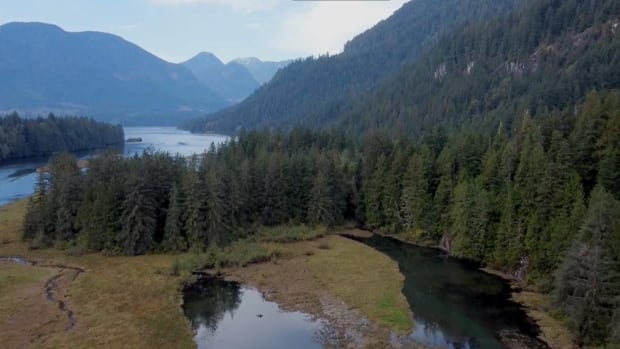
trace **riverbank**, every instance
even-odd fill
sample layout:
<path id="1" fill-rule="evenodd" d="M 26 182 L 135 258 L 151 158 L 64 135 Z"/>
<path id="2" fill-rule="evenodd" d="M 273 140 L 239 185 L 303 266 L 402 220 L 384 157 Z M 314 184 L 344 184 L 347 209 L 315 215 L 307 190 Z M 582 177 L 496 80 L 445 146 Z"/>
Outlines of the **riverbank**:
<path id="1" fill-rule="evenodd" d="M 403 286 L 404 278 L 398 270 L 397 264 L 388 257 L 362 244 L 340 236 L 328 236 L 317 240 L 292 243 L 285 246 L 290 257 L 269 262 L 251 265 L 245 268 L 231 268 L 220 271 L 224 278 L 251 286 L 266 294 L 268 300 L 274 301 L 286 310 L 303 312 L 328 321 L 329 325 L 329 337 L 333 347 L 374 348 L 390 348 L 392 333 L 404 333 L 410 331 L 413 325 L 408 303 L 401 291 Z"/>
<path id="2" fill-rule="evenodd" d="M 20 265 L 10 261 L 0 262 L 0 330 L 3 335 L 3 346 L 22 348 L 194 348 L 191 327 L 180 306 L 182 302 L 181 286 L 188 275 L 170 276 L 171 265 L 187 255 L 152 255 L 132 257 L 115 257 L 99 254 L 69 255 L 57 249 L 31 250 L 20 238 L 21 221 L 28 201 L 23 200 L 0 208 L 0 256 L 20 256 L 37 265 Z M 408 330 L 412 327 L 408 304 L 401 292 L 403 279 L 395 262 L 373 249 L 346 238 L 331 235 L 311 241 L 275 244 L 283 253 L 281 257 L 268 262 L 224 270 L 228 278 L 235 278 L 266 293 L 286 309 L 305 311 L 314 316 L 327 319 L 337 336 L 354 347 L 389 347 L 392 330 L 399 332 Z M 65 266 L 83 269 L 79 274 L 72 274 Z"/>
<path id="3" fill-rule="evenodd" d="M 546 343 L 550 349 L 576 349 L 578 348 L 573 341 L 573 337 L 570 331 L 560 320 L 552 316 L 553 309 L 549 297 L 543 294 L 533 291 L 524 283 L 517 280 L 509 274 L 487 267 L 479 269 L 488 274 L 496 276 L 503 279 L 510 284 L 512 290 L 511 299 L 522 307 L 526 313 L 540 329 L 539 339 Z M 411 241 L 404 237 L 386 234 L 377 231 L 367 232 L 355 234 L 359 237 L 366 238 L 373 234 L 398 241 L 402 243 L 428 248 L 432 248 L 445 251 L 437 246 L 433 246 L 426 244 L 420 244 Z"/>
<path id="4" fill-rule="evenodd" d="M 579 347 L 574 343 L 572 334 L 561 321 L 551 315 L 553 311 L 551 301 L 548 296 L 532 290 L 523 282 L 506 273 L 490 268 L 480 268 L 486 273 L 491 274 L 499 277 L 509 282 L 513 290 L 512 295 L 512 299 L 517 303 L 523 307 L 529 317 L 533 319 L 540 329 L 541 332 L 540 337 L 552 349 L 576 349 Z"/>

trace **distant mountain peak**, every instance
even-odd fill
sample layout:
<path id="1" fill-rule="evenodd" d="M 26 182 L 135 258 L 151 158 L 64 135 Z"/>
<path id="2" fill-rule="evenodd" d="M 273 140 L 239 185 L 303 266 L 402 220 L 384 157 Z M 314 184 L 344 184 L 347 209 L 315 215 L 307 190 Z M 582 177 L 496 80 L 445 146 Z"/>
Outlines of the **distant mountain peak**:
<path id="1" fill-rule="evenodd" d="M 233 59 L 230 63 L 236 63 L 241 65 L 248 69 L 253 76 L 260 84 L 264 84 L 270 81 L 277 71 L 292 62 L 291 60 L 279 61 L 263 61 L 256 57 L 246 57 L 242 58 Z"/>
<path id="2" fill-rule="evenodd" d="M 207 51 L 204 51 L 199 53 L 185 62 L 186 63 L 195 62 L 199 62 L 203 64 L 207 63 L 210 64 L 224 65 L 224 64 L 216 55 L 212 53 Z"/>
<path id="3" fill-rule="evenodd" d="M 230 102 L 238 102 L 246 97 L 259 87 L 259 83 L 254 78 L 248 69 L 243 65 L 233 62 L 225 64 L 215 55 L 209 52 L 201 52 L 187 61 L 181 64 L 193 73 L 199 81 L 224 99 Z"/>
<path id="4" fill-rule="evenodd" d="M 256 63 L 260 63 L 262 62 L 259 58 L 255 57 L 240 57 L 242 58 L 237 58 L 232 60 L 231 62 L 235 62 L 243 65 L 247 64 Z"/>

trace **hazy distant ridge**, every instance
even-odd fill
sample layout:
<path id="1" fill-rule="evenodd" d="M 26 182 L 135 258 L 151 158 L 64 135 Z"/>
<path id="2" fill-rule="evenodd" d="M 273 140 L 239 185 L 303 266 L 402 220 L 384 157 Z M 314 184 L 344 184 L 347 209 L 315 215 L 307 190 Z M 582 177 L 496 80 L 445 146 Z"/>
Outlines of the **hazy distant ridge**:
<path id="1" fill-rule="evenodd" d="M 99 32 L 67 32 L 54 25 L 39 23 L 8 23 L 0 27 L 0 75 L 2 79 L 0 86 L 0 111 L 16 110 L 25 115 L 44 115 L 50 112 L 87 115 L 100 119 L 128 124 L 177 124 L 180 118 L 195 116 L 221 108 L 230 104 L 204 85 L 184 66 L 167 62 L 137 46 L 117 36 Z"/>

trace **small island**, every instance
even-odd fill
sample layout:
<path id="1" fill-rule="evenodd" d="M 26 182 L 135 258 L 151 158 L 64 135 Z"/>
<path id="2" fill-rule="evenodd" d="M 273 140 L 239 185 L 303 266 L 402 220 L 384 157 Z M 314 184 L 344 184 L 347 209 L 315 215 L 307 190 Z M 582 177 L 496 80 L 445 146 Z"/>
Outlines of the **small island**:
<path id="1" fill-rule="evenodd" d="M 143 141 L 141 137 L 136 137 L 134 138 L 129 138 L 124 142 L 129 143 L 139 143 Z"/>

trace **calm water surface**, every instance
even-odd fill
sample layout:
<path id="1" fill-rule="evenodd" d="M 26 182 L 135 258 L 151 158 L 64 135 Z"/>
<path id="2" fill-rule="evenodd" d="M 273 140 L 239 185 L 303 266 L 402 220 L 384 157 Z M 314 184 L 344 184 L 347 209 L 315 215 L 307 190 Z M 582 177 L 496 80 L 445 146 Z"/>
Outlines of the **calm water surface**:
<path id="1" fill-rule="evenodd" d="M 213 134 L 193 134 L 187 131 L 177 129 L 173 127 L 124 127 L 125 139 L 142 137 L 143 142 L 137 143 L 126 143 L 124 150 L 125 156 L 130 156 L 136 153 L 140 153 L 148 147 L 168 152 L 173 155 L 178 154 L 185 156 L 201 153 L 209 149 L 212 143 L 216 146 L 228 140 L 228 136 Z"/>
<path id="2" fill-rule="evenodd" d="M 405 277 L 403 292 L 407 299 L 414 317 L 415 328 L 409 333 L 391 338 L 395 347 L 406 348 L 422 344 L 429 348 L 448 349 L 505 349 L 510 348 L 549 349 L 544 343 L 537 339 L 540 330 L 526 315 L 521 306 L 511 300 L 511 287 L 502 279 L 482 272 L 474 265 L 461 260 L 444 256 L 440 251 L 408 245 L 388 238 L 375 236 L 368 239 L 357 239 L 394 259 Z M 191 321 L 196 332 L 195 341 L 200 349 L 309 348 L 320 348 L 316 341 L 317 333 L 323 333 L 320 323 L 310 321 L 305 314 L 281 312 L 276 304 L 266 301 L 258 291 L 244 288 L 238 284 L 214 279 L 208 279 L 185 292 L 185 314 Z"/>
<path id="3" fill-rule="evenodd" d="M 213 134 L 192 134 L 187 131 L 180 130 L 173 127 L 124 127 L 125 138 L 142 138 L 143 142 L 137 143 L 127 143 L 122 151 L 127 157 L 141 152 L 148 147 L 157 150 L 166 151 L 172 154 L 179 154 L 185 156 L 204 152 L 212 144 L 219 145 L 230 138 L 226 136 Z M 36 178 L 35 169 L 46 164 L 48 159 L 37 159 L 39 160 L 16 162 L 0 166 L 0 206 L 26 197 L 32 194 Z M 97 152 L 91 152 L 84 154 L 79 154 L 83 157 L 90 157 Z"/>
<path id="4" fill-rule="evenodd" d="M 521 306 L 510 300 L 511 294 L 510 285 L 500 278 L 480 271 L 476 266 L 461 260 L 444 256 L 441 251 L 413 246 L 391 239 L 377 236 L 367 239 L 357 239 L 395 259 L 405 277 L 403 292 L 409 302 L 414 318 L 415 328 L 406 338 L 414 342 L 420 342 L 437 348 L 458 349 L 496 349 L 513 348 L 546 349 L 546 345 L 537 339 L 539 330 L 526 315 Z"/>
<path id="5" fill-rule="evenodd" d="M 283 312 L 276 303 L 266 301 L 261 293 L 253 289 L 246 288 L 235 282 L 229 282 L 213 278 L 206 278 L 200 280 L 184 292 L 184 313 L 190 320 L 195 331 L 194 339 L 199 349 L 321 349 L 318 336 L 323 326 L 322 322 L 312 320 L 309 315 L 298 312 Z"/>

